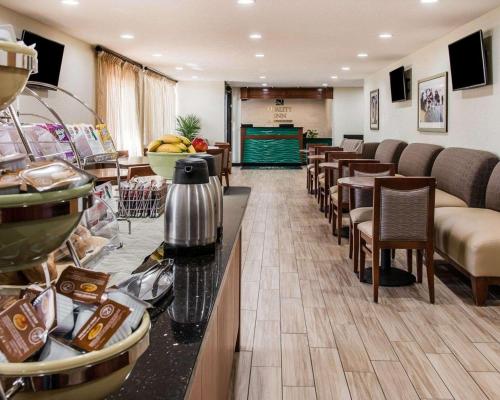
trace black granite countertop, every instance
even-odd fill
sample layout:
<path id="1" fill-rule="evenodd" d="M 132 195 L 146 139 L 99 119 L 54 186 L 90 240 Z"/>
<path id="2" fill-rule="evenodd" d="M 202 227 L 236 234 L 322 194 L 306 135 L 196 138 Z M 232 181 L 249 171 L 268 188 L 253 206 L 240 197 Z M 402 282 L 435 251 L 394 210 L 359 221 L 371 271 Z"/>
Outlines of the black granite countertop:
<path id="1" fill-rule="evenodd" d="M 118 392 L 106 398 L 110 399 L 179 400 L 184 398 L 198 355 L 208 321 L 219 290 L 220 284 L 224 276 L 231 252 L 238 237 L 251 188 L 241 187 L 225 188 L 224 199 L 224 215 L 222 244 L 218 245 L 214 254 L 192 257 L 175 257 L 174 268 L 174 286 L 171 294 L 150 311 L 152 318 L 152 325 L 149 348 L 141 357 L 127 380 Z"/>

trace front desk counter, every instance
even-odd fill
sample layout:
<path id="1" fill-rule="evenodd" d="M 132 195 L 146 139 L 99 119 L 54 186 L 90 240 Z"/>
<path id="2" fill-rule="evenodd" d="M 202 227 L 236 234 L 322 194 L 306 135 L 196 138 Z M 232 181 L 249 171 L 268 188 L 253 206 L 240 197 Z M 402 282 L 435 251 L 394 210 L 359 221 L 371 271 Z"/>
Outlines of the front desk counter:
<path id="1" fill-rule="evenodd" d="M 129 377 L 118 392 L 108 397 L 109 400 L 119 399 L 142 400 L 215 400 L 226 399 L 229 388 L 234 352 L 239 350 L 240 305 L 241 249 L 241 226 L 251 188 L 241 187 L 232 187 L 225 190 L 224 201 L 223 239 L 213 255 L 190 257 L 175 257 L 174 272 L 174 285 L 171 295 L 149 312 L 152 317 L 152 325 L 149 348 L 142 356 Z M 141 236 L 133 239 L 140 242 Z"/>

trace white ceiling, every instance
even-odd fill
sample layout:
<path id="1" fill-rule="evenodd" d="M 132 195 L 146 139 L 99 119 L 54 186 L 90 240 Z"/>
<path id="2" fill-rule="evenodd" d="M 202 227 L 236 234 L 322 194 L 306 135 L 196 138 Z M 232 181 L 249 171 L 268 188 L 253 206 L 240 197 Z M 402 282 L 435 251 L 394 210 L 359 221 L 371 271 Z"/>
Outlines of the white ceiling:
<path id="1" fill-rule="evenodd" d="M 269 85 L 316 86 L 325 83 L 341 86 L 361 85 L 365 76 L 422 47 L 457 27 L 499 6 L 500 0 L 442 0 L 433 4 L 421 4 L 419 0 L 257 0 L 253 6 L 238 5 L 236 0 L 79 0 L 79 6 L 62 5 L 60 0 L 0 0 L 0 4 L 45 23 L 92 44 L 101 44 L 140 62 L 158 69 L 179 80 L 191 80 L 195 74 L 199 80 L 223 80 L 242 85 L 256 85 L 264 81 L 258 77 L 264 74 Z M 264 38 L 256 41 L 248 39 L 248 34 L 260 32 Z M 392 39 L 382 40 L 377 35 L 387 31 L 395 35 Z M 120 38 L 121 33 L 132 33 L 136 39 L 126 40 Z M 356 56 L 361 52 L 369 53 L 369 58 L 360 59 Z M 187 63 L 195 63 L 200 69 L 194 71 Z M 255 57 L 255 53 L 264 53 L 265 57 L 259 60 Z M 350 72 L 341 71 L 341 66 L 351 66 Z M 330 80 L 331 75 L 339 75 L 339 81 Z M 176 71 L 175 66 L 184 66 L 184 71 Z M 161 53 L 162 57 L 153 57 L 153 53 Z"/>

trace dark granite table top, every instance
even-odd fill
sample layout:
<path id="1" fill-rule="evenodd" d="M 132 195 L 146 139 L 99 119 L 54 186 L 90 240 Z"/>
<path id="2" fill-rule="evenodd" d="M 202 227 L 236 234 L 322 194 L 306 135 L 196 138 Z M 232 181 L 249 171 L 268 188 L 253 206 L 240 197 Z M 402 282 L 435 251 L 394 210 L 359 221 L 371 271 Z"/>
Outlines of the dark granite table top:
<path id="1" fill-rule="evenodd" d="M 118 392 L 106 398 L 109 399 L 136 399 L 153 400 L 160 399 L 176 400 L 184 399 L 191 375 L 196 362 L 207 323 L 209 319 L 234 245 L 237 240 L 251 188 L 241 187 L 225 188 L 224 203 L 223 238 L 213 254 L 193 257 L 176 256 L 174 266 L 174 286 L 171 294 L 149 311 L 152 317 L 152 325 L 149 348 L 141 357 L 127 380 Z"/>

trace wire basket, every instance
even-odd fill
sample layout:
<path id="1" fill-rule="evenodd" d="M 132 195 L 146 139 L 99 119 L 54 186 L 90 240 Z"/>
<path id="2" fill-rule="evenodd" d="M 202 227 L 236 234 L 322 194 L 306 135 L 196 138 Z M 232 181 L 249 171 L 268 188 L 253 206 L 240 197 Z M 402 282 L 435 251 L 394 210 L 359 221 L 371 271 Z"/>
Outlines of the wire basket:
<path id="1" fill-rule="evenodd" d="M 127 182 L 123 182 L 120 186 L 119 191 L 118 214 L 119 218 L 156 218 L 163 214 L 165 206 L 165 202 L 167 191 L 167 184 L 166 180 L 156 177 L 137 177 Z"/>

